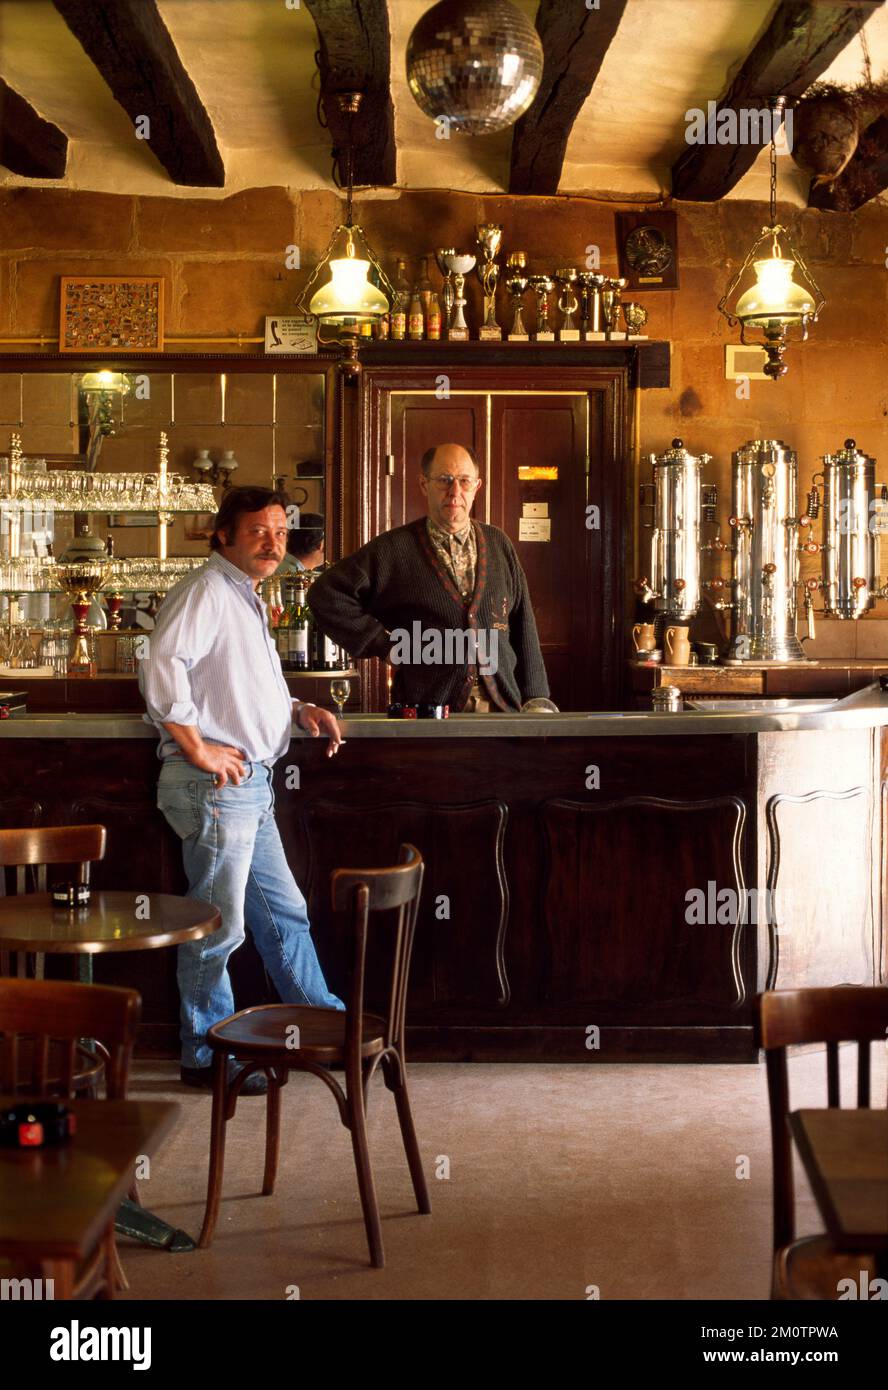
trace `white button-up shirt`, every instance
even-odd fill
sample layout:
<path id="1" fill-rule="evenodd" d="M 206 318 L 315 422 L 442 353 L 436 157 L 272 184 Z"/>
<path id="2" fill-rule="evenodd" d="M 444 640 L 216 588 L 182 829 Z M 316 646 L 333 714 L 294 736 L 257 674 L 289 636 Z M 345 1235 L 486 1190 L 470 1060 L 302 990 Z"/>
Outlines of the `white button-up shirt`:
<path id="1" fill-rule="evenodd" d="M 292 702 L 262 604 L 248 575 L 215 551 L 207 563 L 173 587 L 159 609 L 155 630 L 147 637 L 147 653 L 139 663 L 139 685 L 148 710 L 144 721 L 155 724 L 160 735 L 159 755 L 162 759 L 181 750 L 163 724 L 196 725 L 205 741 L 240 748 L 247 761 L 271 764 L 286 752 L 291 738 Z"/>

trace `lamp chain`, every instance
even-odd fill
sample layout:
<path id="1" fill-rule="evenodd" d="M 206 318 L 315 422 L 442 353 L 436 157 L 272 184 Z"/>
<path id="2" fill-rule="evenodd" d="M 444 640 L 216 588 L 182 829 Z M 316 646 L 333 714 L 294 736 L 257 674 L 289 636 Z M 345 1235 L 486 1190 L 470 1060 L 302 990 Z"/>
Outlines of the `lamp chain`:
<path id="1" fill-rule="evenodd" d="M 775 134 L 772 123 L 770 151 L 770 225 L 775 226 L 777 219 L 777 160 Z"/>

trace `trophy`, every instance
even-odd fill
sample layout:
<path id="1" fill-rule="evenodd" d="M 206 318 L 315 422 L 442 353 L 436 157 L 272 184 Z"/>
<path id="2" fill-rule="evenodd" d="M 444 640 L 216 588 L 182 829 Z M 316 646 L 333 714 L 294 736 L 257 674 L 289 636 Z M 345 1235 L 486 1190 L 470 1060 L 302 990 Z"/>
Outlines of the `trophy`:
<path id="1" fill-rule="evenodd" d="M 466 302 L 464 294 L 465 277 L 476 265 L 476 256 L 445 250 L 442 258 L 449 272 L 453 274 L 455 291 L 454 298 L 454 306 L 451 325 L 447 331 L 447 339 L 454 341 L 468 341 L 469 335 L 463 312 Z"/>
<path id="2" fill-rule="evenodd" d="M 577 272 L 574 267 L 557 269 L 554 278 L 561 288 L 558 300 L 558 307 L 563 316 L 563 323 L 558 335 L 561 342 L 579 341 L 580 333 L 574 322 L 574 315 L 577 311 L 579 304 L 574 289 L 577 278 Z"/>
<path id="3" fill-rule="evenodd" d="M 102 586 L 110 571 L 110 562 L 75 560 L 68 564 L 59 564 L 58 571 L 65 589 L 71 598 L 75 622 L 68 663 L 68 675 L 74 677 L 91 677 L 96 675 L 96 665 L 90 646 L 90 632 L 87 621 L 93 597 Z"/>
<path id="4" fill-rule="evenodd" d="M 648 320 L 648 310 L 638 302 L 628 301 L 622 304 L 622 311 L 628 334 L 628 339 L 636 339 L 647 335 L 641 335 L 640 331 Z"/>
<path id="5" fill-rule="evenodd" d="M 604 341 L 606 336 L 604 329 L 605 323 L 601 298 L 602 290 L 606 283 L 606 277 L 599 272 L 583 272 L 576 277 L 580 286 L 583 309 L 581 325 L 584 341 Z"/>
<path id="6" fill-rule="evenodd" d="M 479 340 L 502 340 L 502 331 L 496 320 L 495 306 L 496 288 L 499 275 L 499 268 L 495 259 L 500 249 L 503 232 L 502 226 L 495 224 L 481 224 L 476 227 L 476 240 L 484 258 L 477 266 L 477 272 L 484 291 L 484 320 L 479 332 Z"/>
<path id="7" fill-rule="evenodd" d="M 444 330 L 449 329 L 454 305 L 454 294 L 453 283 L 451 279 L 452 270 L 447 258 L 454 258 L 457 254 L 455 248 L 436 248 L 435 257 L 438 268 L 443 278 L 442 302 L 444 313 Z"/>
<path id="8" fill-rule="evenodd" d="M 622 290 L 627 287 L 627 280 L 622 278 L 607 278 L 601 295 L 602 305 L 607 327 L 607 338 L 612 341 L 625 339 L 626 334 L 618 330 L 618 325 L 620 321 L 621 301 Z"/>
<path id="9" fill-rule="evenodd" d="M 505 284 L 512 301 L 513 319 L 512 326 L 508 335 L 509 341 L 529 341 L 529 337 L 523 321 L 522 306 L 523 297 L 530 283 L 529 279 L 524 273 L 527 258 L 525 252 L 513 252 L 507 259 L 508 277 Z"/>
<path id="10" fill-rule="evenodd" d="M 550 328 L 548 313 L 549 313 L 548 296 L 554 287 L 554 281 L 546 274 L 537 274 L 530 277 L 531 286 L 537 297 L 537 331 L 533 338 L 537 342 L 549 342 L 554 341 L 554 334 Z"/>

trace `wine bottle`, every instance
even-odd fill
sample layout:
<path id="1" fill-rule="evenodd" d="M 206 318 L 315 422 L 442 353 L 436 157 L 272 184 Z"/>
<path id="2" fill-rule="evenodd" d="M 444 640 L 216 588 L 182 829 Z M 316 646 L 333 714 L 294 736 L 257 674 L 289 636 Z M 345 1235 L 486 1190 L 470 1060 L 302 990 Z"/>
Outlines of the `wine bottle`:
<path id="1" fill-rule="evenodd" d="M 295 603 L 293 616 L 289 630 L 289 649 L 292 669 L 299 671 L 309 670 L 309 622 L 308 611 L 305 600 L 306 596 L 306 588 L 303 581 L 297 580 L 295 587 Z"/>
<path id="2" fill-rule="evenodd" d="M 428 316 L 432 291 L 432 284 L 429 275 L 429 256 L 420 258 L 420 273 L 417 286 L 424 314 Z"/>
<path id="3" fill-rule="evenodd" d="M 281 613 L 275 633 L 275 641 L 283 670 L 287 671 L 292 669 L 290 662 L 290 625 L 294 610 L 293 586 L 291 581 L 286 581 L 284 585 L 285 597 L 285 605 Z"/>
<path id="4" fill-rule="evenodd" d="M 395 281 L 396 298 L 391 311 L 390 337 L 394 340 L 403 340 L 407 335 L 407 309 L 409 301 L 410 289 L 406 273 L 407 261 L 401 258 L 397 263 L 397 273 Z"/>

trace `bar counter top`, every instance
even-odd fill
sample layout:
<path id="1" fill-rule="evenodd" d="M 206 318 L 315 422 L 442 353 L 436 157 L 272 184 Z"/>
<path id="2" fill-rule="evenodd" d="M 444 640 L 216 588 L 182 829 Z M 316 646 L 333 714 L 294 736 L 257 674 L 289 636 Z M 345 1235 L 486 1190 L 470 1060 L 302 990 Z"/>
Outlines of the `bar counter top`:
<path id="1" fill-rule="evenodd" d="M 873 684 L 824 708 L 824 700 L 811 701 L 810 709 L 803 698 L 785 708 L 760 711 L 707 711 L 685 710 L 680 712 L 626 711 L 534 715 L 528 714 L 454 715 L 448 720 L 393 720 L 382 714 L 355 715 L 342 721 L 344 739 L 374 739 L 531 738 L 626 737 L 678 735 L 738 734 L 817 730 L 834 731 L 888 726 L 888 692 Z M 156 739 L 156 731 L 137 714 L 23 714 L 0 722 L 0 738 L 25 739 Z M 294 724 L 294 738 L 306 737 Z"/>

